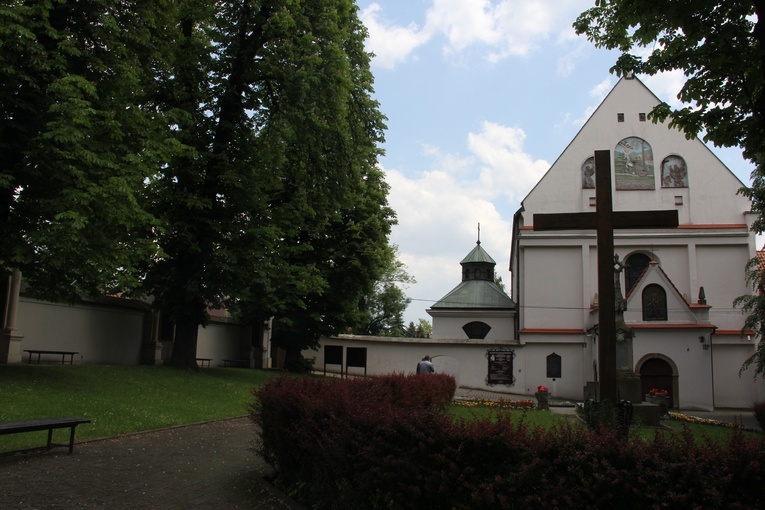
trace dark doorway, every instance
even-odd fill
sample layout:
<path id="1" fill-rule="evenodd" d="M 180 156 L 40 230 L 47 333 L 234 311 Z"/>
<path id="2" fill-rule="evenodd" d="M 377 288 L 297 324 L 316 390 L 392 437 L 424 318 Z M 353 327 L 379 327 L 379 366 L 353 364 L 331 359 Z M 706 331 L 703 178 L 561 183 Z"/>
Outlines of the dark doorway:
<path id="1" fill-rule="evenodd" d="M 660 358 L 652 358 L 645 361 L 640 368 L 641 385 L 643 395 L 648 394 L 652 389 L 667 390 L 669 397 L 669 408 L 674 408 L 673 374 L 671 365 L 666 361 Z"/>

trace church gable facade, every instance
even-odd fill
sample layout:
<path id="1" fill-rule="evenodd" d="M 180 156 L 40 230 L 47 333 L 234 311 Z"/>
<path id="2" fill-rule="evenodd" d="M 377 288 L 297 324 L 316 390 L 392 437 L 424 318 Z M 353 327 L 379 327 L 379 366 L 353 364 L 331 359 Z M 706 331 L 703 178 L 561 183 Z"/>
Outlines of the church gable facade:
<path id="1" fill-rule="evenodd" d="M 737 376 L 742 362 L 755 351 L 755 338 L 741 334 L 744 316 L 731 305 L 736 297 L 747 293 L 744 269 L 747 261 L 756 256 L 755 238 L 749 229 L 754 218 L 748 200 L 736 193 L 743 185 L 699 139 L 688 140 L 683 133 L 663 123 L 654 124 L 647 116 L 659 101 L 638 78 L 622 78 L 552 166 L 522 202 L 514 218 L 511 258 L 512 295 L 517 305 L 517 339 L 525 353 L 525 392 L 542 383 L 560 398 L 583 399 L 583 387 L 598 380 L 598 306 L 597 261 L 597 242 L 595 229 L 534 231 L 534 214 L 595 212 L 594 151 L 610 150 L 613 211 L 678 211 L 678 227 L 614 230 L 614 253 L 626 267 L 616 275 L 627 302 L 624 319 L 634 333 L 631 361 L 634 372 L 641 376 L 644 392 L 658 386 L 669 391 L 677 408 L 749 407 L 764 392 L 749 373 Z M 562 373 L 553 379 L 543 370 L 547 357 L 553 353 L 561 358 Z"/>

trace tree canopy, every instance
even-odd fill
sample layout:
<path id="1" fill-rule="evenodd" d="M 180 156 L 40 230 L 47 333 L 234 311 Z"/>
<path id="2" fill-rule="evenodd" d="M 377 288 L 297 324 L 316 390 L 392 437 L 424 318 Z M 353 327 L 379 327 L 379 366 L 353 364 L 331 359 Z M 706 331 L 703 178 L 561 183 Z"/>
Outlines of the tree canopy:
<path id="1" fill-rule="evenodd" d="M 210 307 L 229 307 L 246 320 L 257 321 L 272 315 L 301 326 L 293 337 L 308 345 L 316 332 L 333 332 L 354 322 L 360 297 L 370 292 L 389 260 L 388 236 L 396 215 L 387 205 L 387 185 L 377 165 L 385 124 L 372 90 L 373 80 L 363 43 L 366 33 L 353 0 L 156 0 L 68 2 L 8 1 L 0 9 L 0 149 L 5 164 L 0 169 L 0 228 L 8 241 L 0 249 L 0 258 L 7 267 L 19 267 L 39 295 L 53 299 L 81 292 L 149 296 L 175 325 L 174 363 L 194 367 L 198 326 L 206 324 Z"/>
<path id="2" fill-rule="evenodd" d="M 758 215 L 752 228 L 761 235 L 765 229 L 765 56 L 765 0 L 675 0 L 668 2 L 654 2 L 650 0 L 597 0 L 594 7 L 580 14 L 574 25 L 576 32 L 584 35 L 597 46 L 623 52 L 611 70 L 621 77 L 630 73 L 652 75 L 666 71 L 680 70 L 687 78 L 678 96 L 684 105 L 676 110 L 662 102 L 649 114 L 656 121 L 669 120 L 669 125 L 683 130 L 689 138 L 700 136 L 706 141 L 725 147 L 741 146 L 745 157 L 756 166 L 751 176 L 752 185 L 740 191 L 752 201 L 753 209 Z M 762 331 L 761 323 L 765 317 L 765 302 L 756 295 L 738 297 L 736 304 L 749 314 L 745 327 L 754 327 L 758 334 Z M 755 364 L 756 372 L 765 376 L 765 342 L 760 341 L 758 350 L 744 366 Z M 754 291 L 758 291 L 764 272 L 754 258 L 748 267 L 748 277 Z"/>
<path id="3" fill-rule="evenodd" d="M 167 225 L 159 244 L 167 255 L 149 270 L 148 289 L 176 323 L 174 362 L 193 364 L 198 326 L 205 323 L 207 306 L 228 306 L 255 322 L 276 315 L 276 334 L 290 323 L 304 346 L 311 345 L 313 335 L 334 330 L 349 317 L 344 300 L 351 302 L 379 276 L 394 214 L 387 204 L 387 187 L 376 164 L 383 138 L 384 121 L 373 98 L 369 58 L 362 44 L 367 33 L 358 18 L 356 5 L 350 0 L 271 1 L 189 2 L 191 8 L 181 13 L 177 49 L 171 73 L 164 78 L 163 106 L 177 120 L 172 131 L 182 150 L 152 179 L 154 213 Z M 334 290 L 337 300 L 327 297 Z"/>
<path id="4" fill-rule="evenodd" d="M 173 3 L 161 0 L 155 2 L 95 0 L 88 2 L 5 1 L 0 9 L 0 235 L 5 241 L 0 246 L 0 261 L 23 270 L 30 292 L 45 299 L 74 300 L 78 291 L 97 294 L 131 289 L 138 284 L 137 265 L 157 253 L 151 231 L 158 225 L 143 206 L 145 178 L 167 157 L 163 123 L 156 110 L 147 107 L 157 68 L 165 62 L 166 30 L 173 22 Z"/>

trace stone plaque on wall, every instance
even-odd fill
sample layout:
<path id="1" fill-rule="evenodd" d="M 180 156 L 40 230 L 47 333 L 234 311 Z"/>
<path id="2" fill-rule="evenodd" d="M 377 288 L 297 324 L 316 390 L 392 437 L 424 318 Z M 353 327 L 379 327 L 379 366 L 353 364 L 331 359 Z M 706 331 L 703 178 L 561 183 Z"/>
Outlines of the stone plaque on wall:
<path id="1" fill-rule="evenodd" d="M 515 380 L 513 373 L 513 362 L 515 355 L 514 350 L 510 349 L 496 349 L 494 350 L 488 350 L 486 355 L 488 362 L 488 374 L 486 378 L 486 384 L 491 385 L 502 384 L 510 386 L 514 384 Z"/>

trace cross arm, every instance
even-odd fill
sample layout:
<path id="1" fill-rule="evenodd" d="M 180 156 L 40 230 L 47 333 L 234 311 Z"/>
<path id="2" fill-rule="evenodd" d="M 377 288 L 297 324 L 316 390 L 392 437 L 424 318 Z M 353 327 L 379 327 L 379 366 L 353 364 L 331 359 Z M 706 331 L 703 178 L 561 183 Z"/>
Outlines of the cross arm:
<path id="1" fill-rule="evenodd" d="M 613 228 L 626 229 L 673 228 L 679 226 L 678 214 L 676 210 L 657 210 L 653 211 L 617 211 L 612 213 L 612 222 Z M 598 220 L 597 213 L 546 213 L 533 215 L 533 225 L 534 231 L 564 230 L 593 230 L 597 228 Z"/>

